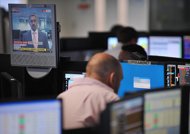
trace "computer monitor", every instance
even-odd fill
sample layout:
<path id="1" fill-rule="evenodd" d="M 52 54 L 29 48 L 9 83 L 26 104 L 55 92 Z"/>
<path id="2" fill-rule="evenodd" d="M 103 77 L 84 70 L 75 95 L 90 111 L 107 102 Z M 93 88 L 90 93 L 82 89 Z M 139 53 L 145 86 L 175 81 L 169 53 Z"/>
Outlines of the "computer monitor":
<path id="1" fill-rule="evenodd" d="M 186 84 L 190 85 L 190 65 L 178 65 L 179 73 L 178 75 L 179 79 L 179 85 L 188 85 Z"/>
<path id="2" fill-rule="evenodd" d="M 11 45 L 11 65 L 15 66 L 38 67 L 50 68 L 53 67 L 55 68 L 57 66 L 58 52 L 58 48 L 56 18 L 55 5 L 51 4 L 9 4 L 10 27 Z"/>
<path id="3" fill-rule="evenodd" d="M 148 44 L 149 40 L 148 37 L 143 36 L 145 37 L 142 36 L 141 38 L 141 35 L 138 39 L 137 44 L 143 47 L 147 54 L 149 54 L 148 48 Z"/>
<path id="4" fill-rule="evenodd" d="M 118 41 L 117 37 L 108 37 L 107 42 L 107 49 L 110 50 L 116 47 L 118 43 Z"/>
<path id="5" fill-rule="evenodd" d="M 177 86 L 177 79 L 178 81 L 177 74 L 177 67 L 176 66 L 178 65 L 174 64 L 166 64 L 166 86 L 169 87 Z"/>
<path id="6" fill-rule="evenodd" d="M 181 36 L 149 36 L 149 55 L 162 56 L 169 57 L 182 58 L 182 40 Z"/>
<path id="7" fill-rule="evenodd" d="M 152 134 L 156 133 L 163 134 L 180 134 L 180 128 L 181 100 L 181 92 L 180 88 L 175 88 L 171 89 L 167 89 L 159 90 L 153 92 L 145 93 L 144 98 L 144 132 L 147 134 Z"/>
<path id="8" fill-rule="evenodd" d="M 111 134 L 123 134 L 127 133 L 132 134 L 142 134 L 143 132 L 143 98 L 142 96 L 138 96 L 136 97 L 132 97 L 123 99 L 112 104 L 108 107 L 110 112 L 109 115 L 110 120 L 109 123 L 110 127 L 109 132 Z"/>
<path id="9" fill-rule="evenodd" d="M 66 72 L 65 75 L 65 79 L 66 83 L 65 81 L 66 85 L 66 87 L 65 85 L 66 89 L 68 89 L 68 88 L 74 81 L 74 79 L 80 78 L 84 78 L 86 73 L 84 72 Z"/>
<path id="10" fill-rule="evenodd" d="M 0 133 L 3 134 L 49 134 L 61 134 L 62 130 L 62 107 L 61 100 L 47 99 L 49 100 L 42 100 L 24 101 L 4 102 L 0 102 Z"/>
<path id="11" fill-rule="evenodd" d="M 123 78 L 121 82 L 120 81 L 120 85 L 118 93 L 119 96 L 122 97 L 127 93 L 136 92 L 142 90 L 148 89 L 159 88 L 164 87 L 164 82 L 165 78 L 164 75 L 164 64 L 141 64 L 133 63 L 121 62 L 122 69 L 123 73 Z"/>
<path id="12" fill-rule="evenodd" d="M 183 58 L 186 59 L 190 59 L 190 36 L 183 36 L 183 50 L 184 54 L 183 52 Z"/>
<path id="13" fill-rule="evenodd" d="M 113 36 L 109 37 L 108 36 L 107 43 L 107 49 L 110 50 L 116 47 L 118 43 L 118 41 L 117 37 Z M 148 55 L 148 37 L 144 36 L 140 36 L 138 39 L 137 44 L 141 46 L 145 49 L 145 50 Z"/>

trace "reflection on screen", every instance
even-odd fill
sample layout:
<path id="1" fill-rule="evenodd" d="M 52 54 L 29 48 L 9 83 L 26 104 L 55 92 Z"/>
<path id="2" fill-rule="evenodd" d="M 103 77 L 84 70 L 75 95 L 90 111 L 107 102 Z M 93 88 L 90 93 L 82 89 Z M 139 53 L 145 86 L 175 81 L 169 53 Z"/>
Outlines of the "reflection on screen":
<path id="1" fill-rule="evenodd" d="M 148 134 L 179 134 L 180 132 L 180 116 L 181 98 L 181 94 L 180 90 L 169 90 L 171 91 L 166 91 L 154 92 L 145 94 L 144 121 L 144 125 L 145 133 Z"/>
<path id="2" fill-rule="evenodd" d="M 190 59 L 190 36 L 185 36 L 183 37 L 184 51 L 184 59 Z"/>
<path id="3" fill-rule="evenodd" d="M 40 101 L 32 101 L 18 102 L 14 102 L 0 103 L 0 134 L 61 134 L 62 125 L 61 122 L 62 118 L 61 113 L 61 104 L 60 100 L 42 100 Z"/>
<path id="4" fill-rule="evenodd" d="M 180 58 L 182 57 L 181 53 L 182 47 L 182 41 L 181 37 L 174 37 L 158 36 L 150 36 L 149 39 L 149 55 L 164 56 L 169 57 L 173 57 Z"/>
<path id="5" fill-rule="evenodd" d="M 145 50 L 148 55 L 148 37 L 139 37 L 137 43 L 138 45 L 142 46 Z M 107 46 L 108 50 L 112 49 L 116 47 L 118 43 L 118 41 L 117 37 L 108 37 L 107 44 L 109 45 Z"/>
<path id="6" fill-rule="evenodd" d="M 122 101 L 115 103 L 111 106 L 111 119 L 110 123 L 111 127 L 111 134 L 123 134 L 127 133 L 132 134 L 142 134 L 142 114 L 143 106 L 142 108 L 143 102 L 142 97 L 138 97 L 131 99 Z"/>
<path id="7" fill-rule="evenodd" d="M 168 64 L 166 70 L 166 81 L 167 87 L 172 87 L 177 85 L 177 81 L 176 76 L 177 78 L 176 69 L 176 65 L 170 64 Z"/>
<path id="8" fill-rule="evenodd" d="M 66 83 L 66 88 L 67 90 L 69 86 L 73 83 L 74 79 L 79 78 L 84 78 L 85 77 L 85 73 L 84 72 L 78 73 L 80 72 L 76 73 L 67 73 L 65 74 L 65 78 L 67 85 Z"/>
<path id="9" fill-rule="evenodd" d="M 146 89 L 151 89 L 155 88 L 164 87 L 164 65 L 158 65 L 140 64 L 132 64 L 121 62 L 121 64 L 123 72 L 123 80 L 121 81 L 118 93 L 119 96 L 122 97 L 128 92 L 133 92 Z"/>
<path id="10" fill-rule="evenodd" d="M 190 84 L 190 65 L 178 65 L 179 73 L 179 77 L 178 75 L 179 79 L 179 84 L 182 85 Z"/>

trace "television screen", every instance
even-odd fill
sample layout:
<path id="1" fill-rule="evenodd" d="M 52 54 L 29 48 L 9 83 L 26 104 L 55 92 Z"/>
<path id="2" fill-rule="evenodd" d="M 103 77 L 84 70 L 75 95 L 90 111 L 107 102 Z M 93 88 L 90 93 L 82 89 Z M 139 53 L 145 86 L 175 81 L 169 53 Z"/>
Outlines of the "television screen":
<path id="1" fill-rule="evenodd" d="M 179 79 L 179 85 L 187 85 L 188 84 L 189 86 L 190 82 L 190 65 L 178 65 L 179 73 L 178 75 Z"/>
<path id="2" fill-rule="evenodd" d="M 57 41 L 57 36 L 55 9 L 55 5 L 49 4 L 38 4 L 34 5 L 18 4 L 9 4 L 10 25 L 11 37 L 11 64 L 15 66 L 39 67 L 56 67 L 57 63 L 57 48 L 58 50 Z"/>
<path id="3" fill-rule="evenodd" d="M 110 107 L 110 134 L 123 134 L 127 133 L 134 134 L 142 134 L 143 132 L 143 123 L 142 119 L 143 103 L 143 97 L 137 96 L 139 97 L 133 97 L 129 99 L 124 99 L 120 101 L 113 103 Z"/>
<path id="4" fill-rule="evenodd" d="M 33 100 L 31 101 L 25 101 L 5 102 L 0 102 L 0 133 L 3 134 L 49 134 L 61 134 L 62 130 L 62 105 L 60 100 Z"/>
<path id="5" fill-rule="evenodd" d="M 121 62 L 122 69 L 123 73 L 123 78 L 121 82 L 120 81 L 120 85 L 118 93 L 119 96 L 122 97 L 126 94 L 125 93 L 135 92 L 141 90 L 148 89 L 159 88 L 164 87 L 164 65 L 143 64 L 134 64 L 123 62 Z"/>
<path id="6" fill-rule="evenodd" d="M 182 40 L 180 36 L 150 36 L 149 39 L 149 55 L 162 56 L 169 57 L 182 58 Z"/>
<path id="7" fill-rule="evenodd" d="M 108 46 L 107 44 L 107 49 L 109 50 L 115 48 L 117 46 L 118 42 L 118 41 L 117 37 L 108 37 L 107 42 Z M 145 50 L 148 55 L 148 37 L 142 37 L 144 36 L 140 37 L 139 36 L 137 43 L 138 45 L 142 46 Z"/>
<path id="8" fill-rule="evenodd" d="M 176 66 L 175 64 L 167 64 L 166 67 L 167 65 L 166 70 L 166 86 L 169 87 L 177 86 L 177 77 L 176 79 L 177 75 Z"/>
<path id="9" fill-rule="evenodd" d="M 165 89 L 161 91 L 150 92 L 145 94 L 144 111 L 144 130 L 146 134 L 152 134 L 156 133 L 163 134 L 179 134 L 180 132 L 180 124 L 181 104 L 181 94 L 180 90 L 176 89 L 169 90 Z"/>
<path id="10" fill-rule="evenodd" d="M 184 36 L 183 39 L 184 48 L 183 46 L 184 51 L 183 49 L 184 54 L 183 57 L 185 59 L 190 59 L 190 36 Z"/>

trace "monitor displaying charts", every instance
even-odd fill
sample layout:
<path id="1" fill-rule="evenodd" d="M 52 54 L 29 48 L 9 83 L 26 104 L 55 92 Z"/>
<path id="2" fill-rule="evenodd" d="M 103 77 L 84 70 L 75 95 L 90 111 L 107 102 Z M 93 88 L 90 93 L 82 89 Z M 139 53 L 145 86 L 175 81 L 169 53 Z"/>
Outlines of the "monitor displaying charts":
<path id="1" fill-rule="evenodd" d="M 179 85 L 187 85 L 188 84 L 189 86 L 190 82 L 190 65 L 178 65 L 179 73 L 178 75 L 179 79 Z"/>
<path id="2" fill-rule="evenodd" d="M 177 85 L 177 72 L 176 65 L 174 64 L 167 64 L 166 67 L 166 86 L 168 87 L 172 87 Z"/>
<path id="3" fill-rule="evenodd" d="M 49 100 L 37 100 L 27 101 L 7 102 L 0 102 L 0 134 L 61 134 L 62 132 L 62 105 L 61 100 L 47 99 Z"/>
<path id="4" fill-rule="evenodd" d="M 143 110 L 143 97 L 141 96 L 137 96 L 139 97 L 133 97 L 129 99 L 125 99 L 118 102 L 114 103 L 110 106 L 110 134 L 123 134 L 127 133 L 132 134 L 142 134 L 143 132 L 142 112 Z"/>
<path id="5" fill-rule="evenodd" d="M 144 113 L 144 130 L 146 134 L 156 134 L 154 133 L 163 134 L 179 134 L 180 132 L 180 124 L 181 104 L 181 93 L 180 89 L 175 89 L 169 90 L 165 89 L 161 91 L 147 93 L 145 94 Z"/>

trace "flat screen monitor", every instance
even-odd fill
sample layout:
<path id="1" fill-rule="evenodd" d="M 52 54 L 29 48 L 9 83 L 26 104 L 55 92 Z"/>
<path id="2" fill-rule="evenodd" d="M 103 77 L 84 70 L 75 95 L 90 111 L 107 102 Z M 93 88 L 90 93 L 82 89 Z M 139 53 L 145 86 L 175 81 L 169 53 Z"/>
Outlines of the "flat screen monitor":
<path id="1" fill-rule="evenodd" d="M 85 72 L 69 72 L 65 73 L 66 89 L 68 89 L 70 85 L 74 82 L 74 79 L 80 78 L 84 78 L 85 76 Z"/>
<path id="2" fill-rule="evenodd" d="M 190 85 L 190 65 L 178 65 L 179 73 L 178 75 L 179 79 L 179 85 L 188 85 L 186 84 Z"/>
<path id="3" fill-rule="evenodd" d="M 127 93 L 136 92 L 142 90 L 148 89 L 159 88 L 164 87 L 164 65 L 144 64 L 133 64 L 125 62 L 121 62 L 122 69 L 123 73 L 123 78 L 121 82 L 120 81 L 120 85 L 118 93 L 119 96 L 122 97 Z"/>
<path id="4" fill-rule="evenodd" d="M 48 68 L 51 67 L 55 67 L 57 66 L 58 50 L 56 22 L 56 20 L 55 5 L 51 4 L 38 4 L 32 5 L 28 4 L 9 4 L 10 27 L 11 37 L 11 65 L 15 66 L 38 67 L 44 67 Z"/>
<path id="5" fill-rule="evenodd" d="M 149 39 L 149 55 L 162 56 L 169 57 L 182 58 L 182 38 L 179 36 L 150 36 Z"/>
<path id="6" fill-rule="evenodd" d="M 157 133 L 162 134 L 180 134 L 180 124 L 181 104 L 181 91 L 177 89 L 174 89 L 170 90 L 164 89 L 164 92 L 163 90 L 161 91 L 147 93 L 145 94 L 144 105 L 144 132 L 147 134 L 153 134 Z"/>
<path id="7" fill-rule="evenodd" d="M 61 100 L 53 100 L 49 99 L 51 100 L 41 100 L 25 101 L 5 102 L 1 102 L 0 105 L 0 133 L 3 134 L 61 134 L 62 130 L 62 107 Z"/>
<path id="8" fill-rule="evenodd" d="M 110 50 L 116 47 L 118 43 L 118 41 L 117 37 L 108 37 L 107 42 L 107 46 L 108 44 L 107 49 Z"/>
<path id="9" fill-rule="evenodd" d="M 109 107 L 110 111 L 110 123 L 109 121 L 110 127 L 110 134 L 123 134 L 127 133 L 132 134 L 142 134 L 143 132 L 143 120 L 142 122 L 143 117 L 142 113 L 143 109 L 143 97 L 141 96 L 137 96 L 139 97 L 133 97 L 129 99 L 124 99 L 115 103 L 114 103 Z"/>
<path id="10" fill-rule="evenodd" d="M 138 45 L 142 46 L 145 50 L 148 55 L 148 37 L 142 37 L 144 36 L 140 37 L 139 36 L 137 43 Z M 110 50 L 116 47 L 118 43 L 118 41 L 117 37 L 113 37 L 115 36 L 111 37 L 108 37 L 107 42 L 108 46 L 107 47 L 108 50 Z"/>
<path id="11" fill-rule="evenodd" d="M 177 68 L 175 64 L 167 64 L 166 67 L 166 86 L 169 87 L 177 86 L 177 69 L 175 68 Z"/>
<path id="12" fill-rule="evenodd" d="M 137 43 L 139 45 L 143 47 L 147 54 L 149 53 L 148 50 L 148 39 L 149 41 L 148 37 L 142 37 L 144 36 L 140 37 L 139 36 Z"/>
<path id="13" fill-rule="evenodd" d="M 183 46 L 184 44 L 183 49 L 183 53 L 184 51 L 183 58 L 186 59 L 190 59 L 190 36 L 184 36 L 183 39 Z"/>

